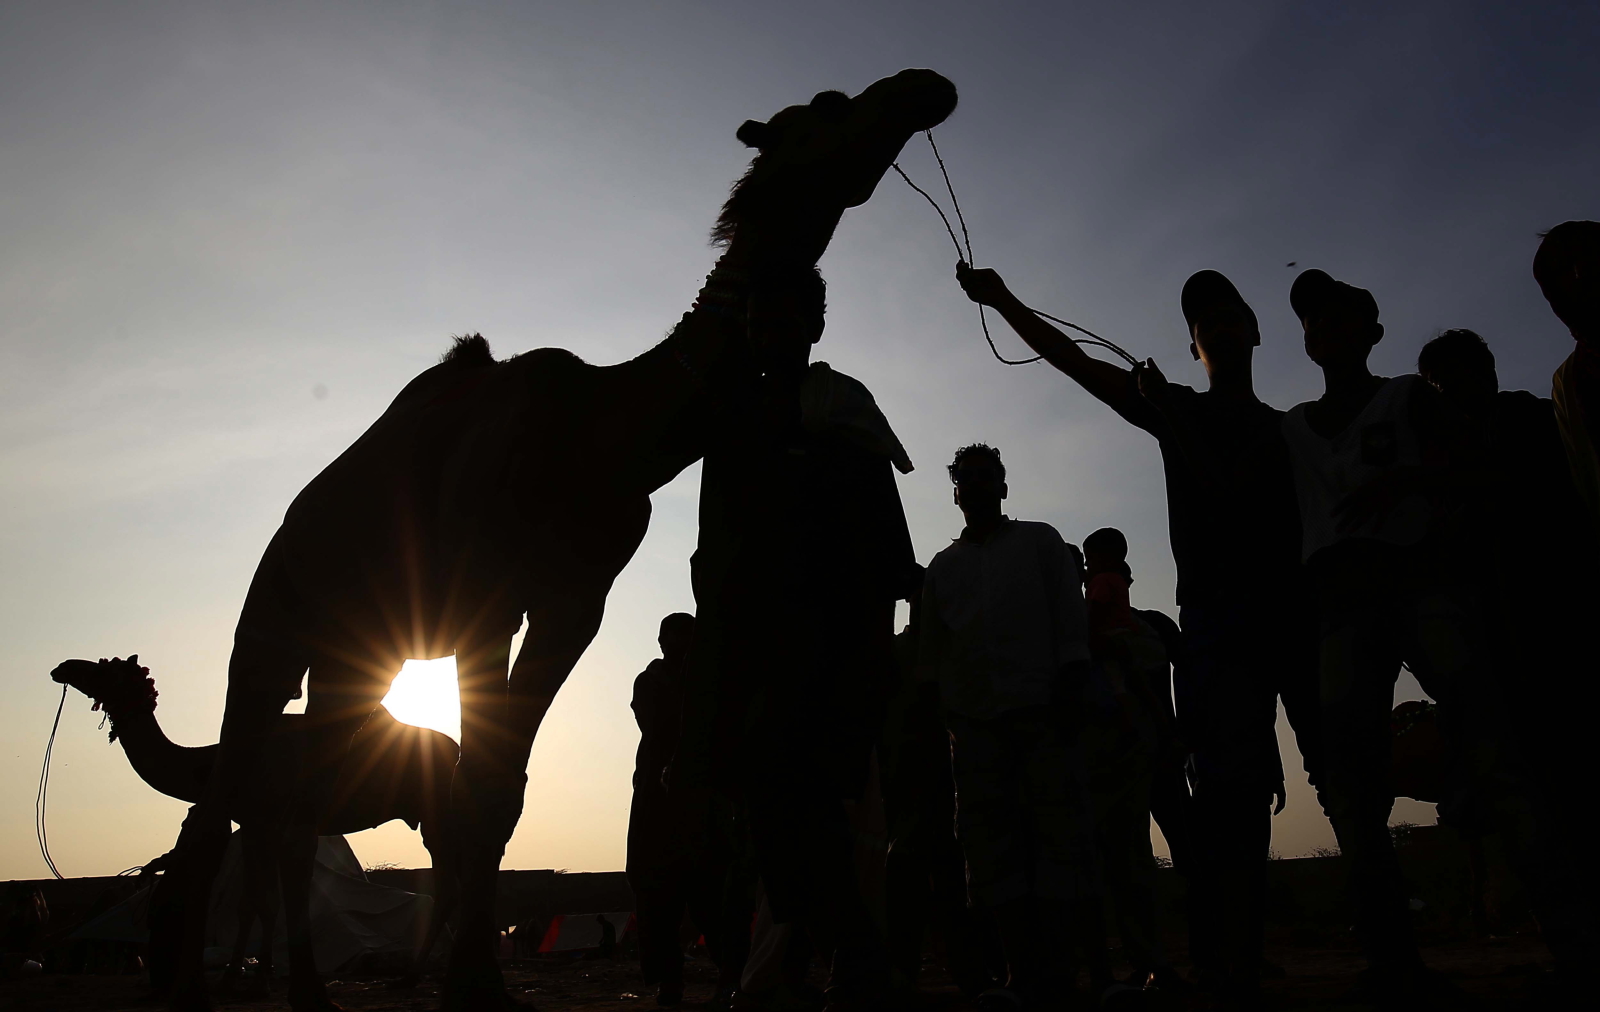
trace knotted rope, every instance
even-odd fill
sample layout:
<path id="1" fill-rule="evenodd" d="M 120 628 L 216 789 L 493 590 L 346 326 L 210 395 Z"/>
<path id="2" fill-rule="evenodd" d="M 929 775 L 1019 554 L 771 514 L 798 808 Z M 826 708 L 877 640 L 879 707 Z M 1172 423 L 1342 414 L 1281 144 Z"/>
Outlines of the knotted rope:
<path id="1" fill-rule="evenodd" d="M 968 229 L 944 162 L 930 130 L 924 132 L 941 173 L 961 230 L 960 240 L 943 209 L 933 197 L 911 180 L 897 162 L 890 165 L 902 179 L 934 208 L 944 225 L 962 265 L 974 266 L 974 259 Z M 1102 347 L 1118 355 L 1132 366 L 1137 366 L 1139 361 L 1119 346 L 1082 326 L 1053 316 L 1028 306 L 1029 311 L 1042 318 L 1084 334 L 1086 338 L 1070 338 L 1074 343 Z M 1025 365 L 1042 360 L 1042 355 L 1016 360 L 1008 359 L 999 352 L 987 325 L 985 307 L 979 302 L 980 322 L 985 339 L 996 360 L 1008 365 Z"/>

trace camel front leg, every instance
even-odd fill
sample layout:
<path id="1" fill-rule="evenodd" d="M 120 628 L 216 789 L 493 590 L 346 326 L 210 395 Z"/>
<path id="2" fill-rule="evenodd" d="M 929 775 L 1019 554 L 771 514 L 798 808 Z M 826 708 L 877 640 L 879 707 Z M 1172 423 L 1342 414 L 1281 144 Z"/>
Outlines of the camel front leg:
<path id="1" fill-rule="evenodd" d="M 318 843 L 318 828 L 334 800 L 334 788 L 354 789 L 341 781 L 339 774 L 353 735 L 377 706 L 388 687 L 388 680 L 374 678 L 371 669 L 324 658 L 312 662 L 309 678 L 299 780 L 279 848 L 279 868 L 290 963 L 289 1005 L 296 1012 L 333 1012 L 340 1007 L 330 1000 L 316 965 L 309 919 L 309 901 Z"/>
<path id="2" fill-rule="evenodd" d="M 498 869 L 505 847 L 521 815 L 527 779 L 526 770 L 536 732 L 555 695 L 598 630 L 604 607 L 604 592 L 586 593 L 567 582 L 563 599 L 529 611 L 525 641 L 507 681 L 510 636 L 456 654 L 462 697 L 462 748 L 452 790 L 460 884 L 460 914 L 446 982 L 444 1009 L 461 1010 L 516 1006 L 506 993 L 494 949 L 499 934 L 494 915 Z"/>
<path id="3" fill-rule="evenodd" d="M 211 1005 L 205 989 L 203 958 L 206 917 L 212 884 L 220 867 L 231 832 L 229 804 L 251 796 L 250 779 L 255 773 L 266 739 L 307 667 L 304 658 L 288 645 L 246 634 L 243 619 L 229 664 L 229 681 L 217 756 L 202 800 L 191 808 L 152 901 L 151 922 L 171 926 L 176 937 L 151 938 L 156 966 L 171 967 L 172 987 L 168 1006 L 175 1012 L 209 1012 Z"/>
<path id="4" fill-rule="evenodd" d="M 278 827 L 251 826 L 242 828 L 242 884 L 239 907 L 239 922 L 231 959 L 224 973 L 224 981 L 242 979 L 249 937 L 253 927 L 259 922 L 261 926 L 261 940 L 256 975 L 251 987 L 252 991 L 264 990 L 265 982 L 270 978 L 272 937 L 275 926 L 277 877 L 275 840 Z"/>

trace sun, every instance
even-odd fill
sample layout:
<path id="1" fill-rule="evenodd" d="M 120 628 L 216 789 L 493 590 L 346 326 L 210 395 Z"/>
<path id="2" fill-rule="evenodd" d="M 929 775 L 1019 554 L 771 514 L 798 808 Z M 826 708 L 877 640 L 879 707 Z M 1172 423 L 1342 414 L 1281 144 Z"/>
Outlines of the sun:
<path id="1" fill-rule="evenodd" d="M 393 681 L 389 693 L 382 701 L 395 719 L 403 723 L 434 729 L 460 742 L 460 709 L 455 657 L 447 656 L 433 660 L 407 660 Z"/>

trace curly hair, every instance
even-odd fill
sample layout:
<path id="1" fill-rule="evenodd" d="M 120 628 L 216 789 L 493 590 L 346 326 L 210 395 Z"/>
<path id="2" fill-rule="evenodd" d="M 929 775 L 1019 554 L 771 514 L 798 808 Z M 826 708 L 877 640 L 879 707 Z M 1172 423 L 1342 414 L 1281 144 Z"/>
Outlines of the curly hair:
<path id="1" fill-rule="evenodd" d="M 1417 359 L 1417 373 L 1427 379 L 1437 370 L 1450 364 L 1473 364 L 1493 370 L 1496 365 L 1494 356 L 1486 341 L 1474 331 L 1458 328 L 1443 331 L 1423 346 Z"/>
<path id="2" fill-rule="evenodd" d="M 1004 481 L 1006 477 L 1006 468 L 997 449 L 985 443 L 979 442 L 960 447 L 955 453 L 947 469 L 952 484 L 956 481 L 956 470 L 963 460 L 970 457 L 979 457 L 988 461 L 998 472 L 999 480 Z"/>

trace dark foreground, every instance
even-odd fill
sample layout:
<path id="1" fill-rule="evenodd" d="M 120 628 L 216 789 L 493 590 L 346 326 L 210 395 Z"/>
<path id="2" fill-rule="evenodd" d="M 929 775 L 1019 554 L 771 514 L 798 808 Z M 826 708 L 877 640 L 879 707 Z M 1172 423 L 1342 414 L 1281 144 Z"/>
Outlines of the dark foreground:
<path id="1" fill-rule="evenodd" d="M 1429 962 L 1463 992 L 1464 999 L 1437 1007 L 1492 1010 L 1533 1008 L 1528 996 L 1538 971 L 1549 963 L 1536 937 L 1511 938 L 1439 943 L 1425 949 Z M 546 1012 L 655 1009 L 654 993 L 639 982 L 636 965 L 626 960 L 522 961 L 509 964 L 506 977 L 516 995 Z M 1339 1001 L 1362 963 L 1353 948 L 1300 947 L 1286 940 L 1269 948 L 1269 957 L 1284 967 L 1288 976 L 1266 982 L 1267 1009 L 1353 1009 L 1363 1007 Z M 0 1009 L 45 1012 L 100 1012 L 104 1010 L 151 1010 L 160 1007 L 138 1002 L 142 986 L 135 976 L 70 975 L 0 983 Z M 352 1012 L 423 1012 L 437 1007 L 437 989 L 428 985 L 408 990 L 391 990 L 376 979 L 338 979 L 329 985 L 333 998 Z M 970 1008 L 937 968 L 929 965 L 921 1008 L 954 1012 Z M 708 961 L 696 960 L 685 968 L 689 1009 L 711 995 L 714 972 Z M 218 999 L 219 1007 L 260 1012 L 288 1012 L 281 991 L 263 999 Z M 1195 994 L 1155 1007 L 1198 1010 L 1212 1007 Z"/>

